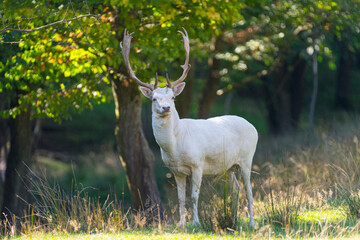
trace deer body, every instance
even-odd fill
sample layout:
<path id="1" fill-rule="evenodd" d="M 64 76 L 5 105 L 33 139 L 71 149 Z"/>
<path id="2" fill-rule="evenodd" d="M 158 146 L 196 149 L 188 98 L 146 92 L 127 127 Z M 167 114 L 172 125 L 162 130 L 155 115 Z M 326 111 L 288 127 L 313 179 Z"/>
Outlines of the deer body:
<path id="1" fill-rule="evenodd" d="M 181 92 L 185 85 L 183 82 L 179 87 L 176 87 L 175 92 L 169 88 L 158 88 L 151 92 L 144 88 L 141 89 L 145 96 L 153 100 L 152 109 L 152 125 L 155 138 L 161 150 L 161 156 L 166 166 L 170 168 L 174 175 L 177 183 L 180 206 L 180 225 L 185 224 L 185 197 L 186 177 L 191 175 L 192 181 L 192 195 L 194 224 L 199 224 L 197 209 L 201 183 L 203 175 L 218 175 L 225 172 L 235 165 L 239 165 L 242 171 L 249 200 L 250 218 L 250 224 L 253 225 L 252 212 L 252 194 L 250 182 L 250 172 L 252 163 L 252 159 L 256 148 L 258 136 L 255 128 L 243 118 L 229 115 L 225 116 L 211 118 L 206 120 L 200 119 L 180 119 L 175 107 L 173 98 Z"/>
<path id="2" fill-rule="evenodd" d="M 175 173 L 181 173 L 187 175 L 191 175 L 192 167 L 201 167 L 203 170 L 203 175 L 217 175 L 222 173 L 230 168 L 235 164 L 240 164 L 240 159 L 246 159 L 252 154 L 255 149 L 257 141 L 257 133 L 254 127 L 244 119 L 236 116 L 225 116 L 212 118 L 205 120 L 179 119 L 175 109 L 174 112 L 167 118 L 157 117 L 155 113 L 152 120 L 155 138 L 161 149 L 161 153 L 164 163 Z M 247 164 L 251 166 L 251 162 Z"/>
<path id="3" fill-rule="evenodd" d="M 184 28 L 184 33 L 179 31 L 183 36 L 186 55 L 186 59 L 185 63 L 182 67 L 184 71 L 181 77 L 177 80 L 171 83 L 167 77 L 168 85 L 164 88 L 157 88 L 157 74 L 155 84 L 153 85 L 141 82 L 135 75 L 131 68 L 129 61 L 129 52 L 131 39 L 131 35 L 125 31 L 124 40 L 124 48 L 121 44 L 122 49 L 122 53 L 131 78 L 139 84 L 141 92 L 152 101 L 152 125 L 155 138 L 161 150 L 161 155 L 164 162 L 174 174 L 177 186 L 180 210 L 180 225 L 185 225 L 185 205 L 186 177 L 191 175 L 192 189 L 191 197 L 193 205 L 193 224 L 199 224 L 198 211 L 198 201 L 201 183 L 203 175 L 217 175 L 225 172 L 235 165 L 239 165 L 241 169 L 241 174 L 243 178 L 248 199 L 248 206 L 250 217 L 250 225 L 254 227 L 253 212 L 252 206 L 253 202 L 252 190 L 250 180 L 251 166 L 257 143 L 258 137 L 256 129 L 247 121 L 240 117 L 227 115 L 227 116 L 216 117 L 205 120 L 201 119 L 180 119 L 175 107 L 174 100 L 183 90 L 185 86 L 184 80 L 190 67 L 189 60 L 189 41 L 187 33 Z"/>

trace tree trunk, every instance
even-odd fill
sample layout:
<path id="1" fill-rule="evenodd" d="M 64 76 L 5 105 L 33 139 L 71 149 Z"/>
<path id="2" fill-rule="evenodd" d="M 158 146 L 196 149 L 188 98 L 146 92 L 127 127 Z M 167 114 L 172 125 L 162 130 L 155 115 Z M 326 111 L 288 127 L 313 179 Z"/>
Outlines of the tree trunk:
<path id="1" fill-rule="evenodd" d="M 154 156 L 144 136 L 141 121 L 141 97 L 138 89 L 138 85 L 127 79 L 113 79 L 112 84 L 115 103 L 115 109 L 116 121 L 115 134 L 117 142 L 117 147 L 120 157 L 121 162 L 126 172 L 128 184 L 135 209 L 140 210 L 146 210 L 148 222 L 157 221 L 159 214 L 161 219 L 163 218 L 164 210 L 160 197 L 159 191 L 156 182 L 154 172 Z"/>
<path id="2" fill-rule="evenodd" d="M 5 176 L 6 162 L 8 154 L 8 148 L 7 144 L 9 140 L 8 121 L 4 119 L 0 119 L 0 207 L 3 201 L 4 184 Z"/>
<path id="3" fill-rule="evenodd" d="M 289 130 L 298 128 L 302 109 L 305 87 L 305 79 L 306 61 L 298 55 L 293 58 L 291 62 L 285 63 L 279 69 L 269 76 L 262 77 L 264 93 L 268 116 L 268 125 L 270 133 L 277 135 L 277 134 L 281 134 Z M 292 68 L 288 68 L 289 64 L 291 64 Z"/>
<path id="4" fill-rule="evenodd" d="M 352 106 L 351 95 L 351 78 L 352 60 L 352 56 L 350 52 L 345 45 L 341 48 L 342 50 L 340 56 L 338 76 L 337 77 L 336 93 L 335 106 L 336 108 L 347 111 L 352 110 L 353 104 Z M 343 45 L 345 43 L 339 43 Z"/>
<path id="5" fill-rule="evenodd" d="M 205 83 L 203 89 L 201 97 L 199 101 L 198 118 L 202 118 L 205 119 L 209 117 L 210 109 L 212 104 L 217 96 L 217 91 L 219 87 L 220 81 L 221 80 L 219 72 L 221 69 L 221 61 L 215 57 L 216 53 L 222 50 L 223 44 L 222 36 L 220 36 L 214 39 L 212 44 L 211 49 L 213 53 L 213 56 L 209 58 L 208 63 L 208 75 Z"/>
<path id="6" fill-rule="evenodd" d="M 290 77 L 289 81 L 290 103 L 291 108 L 290 110 L 291 118 L 290 123 L 293 129 L 297 129 L 299 127 L 299 123 L 302 111 L 304 97 L 305 89 L 305 75 L 307 63 L 304 59 L 300 57 L 295 64 L 294 69 L 291 74 Z"/>
<path id="7" fill-rule="evenodd" d="M 224 105 L 224 115 L 228 115 L 230 111 L 230 107 L 233 97 L 233 93 L 231 92 L 227 94 Z"/>
<path id="8" fill-rule="evenodd" d="M 29 175 L 29 167 L 31 167 L 32 161 L 32 153 L 31 140 L 32 134 L 31 127 L 30 110 L 23 111 L 14 118 L 9 120 L 10 124 L 10 142 L 11 144 L 9 154 L 7 160 L 7 166 L 5 175 L 4 194 L 1 219 L 4 219 L 4 214 L 6 214 L 8 218 L 13 214 L 19 217 L 23 216 L 25 211 L 28 209 L 28 204 L 29 196 L 27 183 L 26 179 Z"/>
<path id="9" fill-rule="evenodd" d="M 8 154 L 8 142 L 10 138 L 9 130 L 8 121 L 7 119 L 1 119 L 0 117 L 0 206 L 1 206 L 3 198 L 4 182 L 5 176 L 6 162 Z M 4 98 L 3 93 L 0 93 L 0 111 L 4 110 L 5 109 Z"/>
<path id="10" fill-rule="evenodd" d="M 308 133 L 308 135 L 309 137 L 312 132 L 314 121 L 315 109 L 317 97 L 318 87 L 318 62 L 317 58 L 318 54 L 315 46 L 314 45 L 313 62 L 313 91 L 312 91 L 310 107 L 309 114 Z"/>
<path id="11" fill-rule="evenodd" d="M 6 162 L 6 160 L 8 153 L 8 148 L 7 144 L 9 140 L 9 131 L 8 120 L 6 119 L 0 119 L 0 165 L 4 162 Z"/>
<path id="12" fill-rule="evenodd" d="M 267 110 L 268 120 L 268 126 L 270 133 L 275 135 L 283 133 L 291 127 L 290 120 L 290 98 L 288 90 L 288 82 L 286 76 L 287 65 L 285 64 L 270 76 L 266 76 L 262 78 L 263 82 L 265 102 Z"/>

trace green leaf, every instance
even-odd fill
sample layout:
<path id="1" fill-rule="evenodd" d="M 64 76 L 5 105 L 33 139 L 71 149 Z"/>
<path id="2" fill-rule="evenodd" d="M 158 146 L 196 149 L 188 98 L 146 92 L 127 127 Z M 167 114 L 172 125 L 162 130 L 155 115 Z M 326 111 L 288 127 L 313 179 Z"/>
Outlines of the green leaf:
<path id="1" fill-rule="evenodd" d="M 330 61 L 328 65 L 330 70 L 336 70 L 336 64 L 332 61 Z"/>
<path id="2" fill-rule="evenodd" d="M 66 77 L 70 77 L 71 76 L 71 72 L 68 70 L 67 69 L 64 73 L 65 78 Z"/>

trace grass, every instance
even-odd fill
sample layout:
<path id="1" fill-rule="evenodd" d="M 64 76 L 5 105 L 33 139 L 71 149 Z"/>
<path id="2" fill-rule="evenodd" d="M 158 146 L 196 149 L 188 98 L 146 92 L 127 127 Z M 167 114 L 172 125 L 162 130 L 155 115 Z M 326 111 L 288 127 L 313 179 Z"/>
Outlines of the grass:
<path id="1" fill-rule="evenodd" d="M 288 228 L 296 224 L 298 220 L 299 216 L 300 210 L 304 202 L 303 196 L 301 190 L 294 188 L 287 188 L 285 192 L 281 191 L 277 193 L 271 190 L 269 194 L 265 198 L 263 209 L 264 209 L 264 214 L 262 214 L 266 216 L 266 222 L 273 225 Z"/>
<path id="2" fill-rule="evenodd" d="M 337 223 L 346 219 L 346 214 L 344 210 L 345 209 L 325 209 L 323 210 L 313 210 L 305 211 L 298 215 L 298 220 L 303 223 L 321 222 L 336 223 Z"/>
<path id="3" fill-rule="evenodd" d="M 57 215 L 52 215 L 54 225 L 50 226 L 43 221 L 34 224 L 28 227 L 27 231 L 15 234 L 15 230 L 7 232 L 4 239 L 10 239 L 14 238 L 25 239 L 262 239 L 271 237 L 273 239 L 292 238 L 296 239 L 301 238 L 314 238 L 318 239 L 329 238 L 355 238 L 359 236 L 359 220 L 347 218 L 346 209 L 342 207 L 335 209 L 331 203 L 322 200 L 316 204 L 323 205 L 316 210 L 302 208 L 296 220 L 290 225 L 282 226 L 276 223 L 268 222 L 265 216 L 258 213 L 256 216 L 256 226 L 252 229 L 247 226 L 246 217 L 243 216 L 238 226 L 233 229 L 229 228 L 225 229 L 218 228 L 217 231 L 206 231 L 201 227 L 193 227 L 189 223 L 185 229 L 176 227 L 174 224 L 151 225 L 147 227 L 136 225 L 133 216 L 129 215 L 122 218 L 128 223 L 115 223 L 107 220 L 110 218 L 105 214 L 97 220 L 91 219 L 88 221 L 92 222 L 91 229 L 81 228 L 81 223 L 76 222 L 76 216 L 68 215 L 68 222 L 60 227 L 56 224 L 59 219 L 55 219 Z M 311 205 L 311 199 L 306 199 L 307 203 L 306 208 Z M 93 211 L 99 208 L 106 212 L 102 207 L 94 206 Z M 261 208 L 261 202 L 256 202 L 257 208 Z M 117 230 L 112 227 L 118 226 Z"/>
<path id="4" fill-rule="evenodd" d="M 191 239 L 195 240 L 208 239 L 240 239 L 235 235 L 225 235 L 221 236 L 213 234 L 199 233 L 165 233 L 159 234 L 155 232 L 123 232 L 121 233 L 110 233 L 88 234 L 69 234 L 59 233 L 61 234 L 55 233 L 37 233 L 29 235 L 25 235 L 18 238 L 20 239 L 43 240 L 59 240 L 57 239 L 65 240 L 69 239 L 73 240 L 92 239 L 100 240 L 102 239 L 107 240 L 116 239 L 127 239 L 131 240 L 132 239 L 136 240 L 143 239 L 151 239 L 155 240 L 162 239 Z"/>
<path id="5" fill-rule="evenodd" d="M 109 198 L 105 201 L 88 194 L 88 188 L 74 184 L 71 193 L 65 193 L 60 185 L 55 183 L 51 184 L 42 178 L 34 178 L 33 193 L 37 200 L 27 217 L 22 220 L 22 229 L 17 228 L 9 222 L 1 223 L 2 235 L 4 239 L 16 238 L 25 239 L 236 239 L 262 239 L 266 238 L 279 239 L 286 238 L 290 239 L 309 238 L 319 239 L 330 238 L 359 238 L 360 218 L 360 160 L 359 133 L 360 126 L 359 121 L 344 126 L 334 124 L 317 131 L 311 141 L 305 141 L 302 135 L 294 134 L 270 141 L 263 140 L 259 146 L 259 150 L 254 161 L 252 180 L 254 196 L 255 228 L 248 228 L 248 219 L 247 202 L 243 189 L 239 204 L 234 210 L 230 192 L 224 180 L 205 180 L 201 190 L 199 214 L 202 226 L 192 227 L 189 223 L 184 230 L 177 227 L 179 219 L 175 187 L 167 186 L 167 197 L 174 199 L 167 210 L 168 222 L 164 223 L 153 222 L 146 225 L 145 214 L 128 210 L 117 198 Z M 62 175 L 67 167 L 53 164 L 47 159 L 41 159 L 48 166 L 64 169 L 56 173 Z M 191 220 L 191 209 L 187 209 L 187 219 Z M 101 167 L 95 167 L 101 172 Z"/>
<path id="6" fill-rule="evenodd" d="M 240 194 L 239 192 L 238 185 L 234 185 L 232 181 L 233 176 L 228 174 L 224 174 L 223 176 L 219 176 L 211 181 L 204 179 L 202 185 L 203 191 L 200 192 L 200 201 L 199 214 L 201 226 L 203 230 L 208 231 L 213 231 L 218 232 L 225 228 L 234 229 L 237 227 L 240 207 L 238 202 Z"/>

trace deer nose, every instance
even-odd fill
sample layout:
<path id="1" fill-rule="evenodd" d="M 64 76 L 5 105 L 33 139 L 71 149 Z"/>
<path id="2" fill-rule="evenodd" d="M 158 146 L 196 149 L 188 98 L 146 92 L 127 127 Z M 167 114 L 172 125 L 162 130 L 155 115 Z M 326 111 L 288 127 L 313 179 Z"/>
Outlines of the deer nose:
<path id="1" fill-rule="evenodd" d="M 169 112 L 170 110 L 170 106 L 164 106 L 162 107 L 164 111 L 165 112 Z"/>

